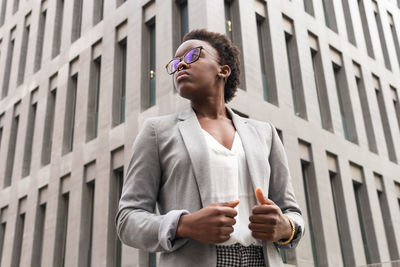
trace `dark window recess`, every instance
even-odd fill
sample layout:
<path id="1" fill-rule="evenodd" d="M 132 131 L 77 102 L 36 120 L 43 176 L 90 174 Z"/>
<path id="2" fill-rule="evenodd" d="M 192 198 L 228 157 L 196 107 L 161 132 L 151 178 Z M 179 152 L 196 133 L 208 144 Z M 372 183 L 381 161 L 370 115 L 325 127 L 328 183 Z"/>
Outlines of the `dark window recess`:
<path id="1" fill-rule="evenodd" d="M 52 143 L 53 137 L 54 121 L 55 117 L 56 97 L 56 89 L 52 89 L 54 90 L 49 91 L 47 99 L 46 114 L 44 131 L 42 147 L 41 162 L 42 166 L 49 164 L 51 160 Z"/>
<path id="2" fill-rule="evenodd" d="M 378 263 L 380 262 L 380 257 L 378 251 L 376 236 L 374 229 L 370 223 L 372 219 L 371 210 L 365 186 L 361 183 L 353 181 L 353 187 L 357 209 L 357 213 L 360 225 L 360 227 L 364 249 L 367 264 Z"/>
<path id="3" fill-rule="evenodd" d="M 304 190 L 306 201 L 308 223 L 310 231 L 309 231 L 311 242 L 312 252 L 314 264 L 315 267 L 322 266 L 326 259 L 326 250 L 325 246 L 323 242 L 324 238 L 321 233 L 322 233 L 322 222 L 321 217 L 320 206 L 316 192 L 316 185 L 313 167 L 312 163 L 305 161 L 301 160 L 301 166 L 303 182 Z"/>
<path id="4" fill-rule="evenodd" d="M 116 126 L 124 122 L 125 122 L 126 84 L 126 78 L 127 56 L 127 39 L 125 38 L 116 44 L 114 68 L 114 73 L 115 81 L 114 79 L 113 100 L 113 126 Z"/>
<path id="5" fill-rule="evenodd" d="M 240 14 L 239 4 L 239 0 L 224 0 L 224 8 L 225 18 L 226 34 L 231 40 L 239 49 L 241 51 L 240 56 L 240 63 L 241 61 L 240 70 L 241 68 L 240 75 L 240 83 L 238 87 L 241 89 L 246 90 L 246 86 L 244 60 L 243 51 L 241 27 Z"/>
<path id="6" fill-rule="evenodd" d="M 53 37 L 52 58 L 53 58 L 60 54 L 61 40 L 63 24 L 64 8 L 64 0 L 56 0 L 56 13 L 54 25 Z M 73 15 L 76 16 L 76 15 L 77 14 Z"/>
<path id="7" fill-rule="evenodd" d="M 376 11 L 374 11 L 374 15 L 376 23 L 378 30 L 379 37 L 384 60 L 385 66 L 388 70 L 391 70 L 391 65 L 388 51 L 384 34 L 380 14 L 379 12 L 377 3 L 374 1 L 372 1 L 373 3 L 376 7 Z"/>
<path id="8" fill-rule="evenodd" d="M 4 182 L 3 186 L 4 188 L 10 186 L 12 181 L 13 167 L 14 167 L 15 151 L 16 147 L 18 130 L 19 124 L 19 116 L 17 115 L 18 116 L 14 116 L 11 127 L 11 128 L 8 151 L 7 156 L 6 169 L 4 178 Z"/>
<path id="9" fill-rule="evenodd" d="M 2 0 L 2 3 L 0 17 L 0 27 L 4 25 L 6 14 L 7 4 L 8 0 Z"/>
<path id="10" fill-rule="evenodd" d="M 362 75 L 361 77 L 355 77 L 358 90 L 358 93 L 362 109 L 362 113 L 367 137 L 368 145 L 370 151 L 376 153 L 378 153 L 375 136 L 370 109 L 363 79 Z"/>
<path id="11" fill-rule="evenodd" d="M 333 128 L 329 102 L 324 73 L 322 65 L 322 60 L 320 52 L 311 48 L 310 50 L 314 76 L 314 80 L 316 88 L 319 106 L 321 122 L 322 127 L 327 130 L 333 132 Z"/>
<path id="12" fill-rule="evenodd" d="M 312 16 L 314 16 L 314 9 L 312 0 L 303 0 L 304 8 L 305 11 Z"/>
<path id="13" fill-rule="evenodd" d="M 22 213 L 17 216 L 17 220 L 15 228 L 15 232 L 13 246 L 12 254 L 11 267 L 19 267 L 20 265 L 21 256 L 23 240 L 25 221 L 25 213 Z"/>
<path id="14" fill-rule="evenodd" d="M 38 71 L 41 67 L 42 61 L 43 48 L 45 32 L 47 10 L 43 11 L 42 11 L 39 17 L 39 25 L 36 42 L 36 49 L 34 65 L 34 72 Z"/>
<path id="15" fill-rule="evenodd" d="M 358 2 L 359 11 L 361 19 L 364 36 L 368 54 L 371 58 L 375 58 L 374 52 L 373 49 L 371 37 L 369 29 L 369 27 L 365 10 L 364 1 L 362 0 L 357 0 Z"/>
<path id="16" fill-rule="evenodd" d="M 276 87 L 275 69 L 273 60 L 272 45 L 268 17 L 263 17 L 257 14 L 256 13 L 256 18 L 258 39 L 259 51 L 261 70 L 261 76 L 264 100 L 276 105 L 278 105 L 278 99 Z M 268 13 L 267 6 L 265 6 L 265 11 L 267 15 Z"/>
<path id="17" fill-rule="evenodd" d="M 73 42 L 80 38 L 81 37 L 82 23 L 83 0 L 74 0 L 73 10 L 73 14 L 72 21 L 73 19 L 72 28 L 71 41 Z"/>
<path id="18" fill-rule="evenodd" d="M 37 209 L 35 223 L 34 241 L 32 242 L 34 243 L 32 255 L 31 266 L 41 266 L 42 262 L 43 247 L 43 243 L 45 231 L 44 232 L 45 227 L 46 211 L 46 203 L 42 203 L 44 204 L 39 205 Z"/>
<path id="19" fill-rule="evenodd" d="M 94 1 L 93 10 L 93 25 L 95 25 L 99 22 L 103 20 L 104 16 L 104 0 L 96 0 Z"/>
<path id="20" fill-rule="evenodd" d="M 74 138 L 75 126 L 76 100 L 78 81 L 78 74 L 76 73 L 69 78 L 67 93 L 64 124 L 63 149 L 63 155 L 68 154 L 66 153 L 72 152 L 73 148 Z"/>
<path id="21" fill-rule="evenodd" d="M 337 173 L 329 171 L 330 180 L 333 200 L 337 227 L 338 235 L 340 246 L 342 258 L 342 263 L 346 266 L 356 266 L 355 261 L 352 244 L 351 242 L 346 242 L 345 237 L 350 235 L 350 230 L 348 221 L 348 217 L 345 209 L 341 208 L 345 206 L 344 194 L 342 186 L 341 177 Z"/>
<path id="22" fill-rule="evenodd" d="M 100 92 L 101 70 L 101 56 L 92 61 L 91 68 L 91 73 L 89 89 L 88 106 L 87 120 L 86 135 L 86 141 L 89 141 L 97 137 L 98 133 L 98 128 L 99 106 Z"/>
<path id="23" fill-rule="evenodd" d="M 349 1 L 347 0 L 342 0 L 343 11 L 344 15 L 346 28 L 347 32 L 347 35 L 349 42 L 355 46 L 357 46 L 355 36 L 352 19 L 350 10 Z"/>
<path id="24" fill-rule="evenodd" d="M 388 152 L 389 160 L 396 163 L 397 161 L 397 157 L 395 152 L 393 139 L 390 126 L 389 120 L 386 109 L 383 93 L 379 84 L 379 88 L 375 88 L 375 92 L 378 106 L 380 114 L 383 132 L 385 137 L 386 144 Z M 373 79 L 378 79 L 375 75 Z M 378 81 L 380 84 L 379 80 Z"/>
<path id="25" fill-rule="evenodd" d="M 304 119 L 307 120 L 307 115 L 304 94 L 303 84 L 301 75 L 301 71 L 296 40 L 294 36 L 286 32 L 285 31 L 286 51 L 287 55 L 290 78 L 292 97 L 295 115 Z"/>
<path id="26" fill-rule="evenodd" d="M 352 108 L 351 101 L 348 88 L 347 80 L 345 75 L 345 71 L 343 67 L 333 63 L 333 68 L 335 83 L 340 110 L 341 118 L 342 125 L 345 139 L 354 143 L 358 144 L 358 140 L 356 132 L 355 123 Z"/>
<path id="27" fill-rule="evenodd" d="M 68 225 L 69 209 L 69 192 L 62 194 L 60 198 L 59 197 L 59 202 L 57 212 L 56 233 L 55 246 L 54 259 L 53 266 L 57 266 L 64 267 L 65 265 L 66 248 L 67 240 Z"/>
<path id="28" fill-rule="evenodd" d="M 326 26 L 335 32 L 338 33 L 338 29 L 337 26 L 335 13 L 334 8 L 334 1 L 332 0 L 320 0 L 322 1 L 323 9 L 325 17 L 325 22 Z"/>
<path id="29" fill-rule="evenodd" d="M 23 32 L 22 42 L 21 46 L 19 63 L 17 80 L 17 84 L 18 86 L 22 84 L 24 80 L 25 74 L 26 60 L 28 51 L 29 37 L 30 29 L 30 25 L 26 25 Z"/>
<path id="30" fill-rule="evenodd" d="M 15 43 L 15 39 L 11 39 L 9 43 L 7 54 L 6 63 L 7 68 L 4 69 L 3 83 L 2 94 L 2 98 L 6 97 L 8 95 L 9 89 L 10 72 L 12 68 L 13 56 Z M 10 33 L 10 37 L 12 34 L 13 29 Z"/>
<path id="31" fill-rule="evenodd" d="M 36 120 L 37 104 L 38 103 L 30 104 L 30 108 L 28 118 L 26 135 L 24 153 L 24 158 L 23 162 L 22 175 L 24 177 L 29 175 L 31 167 L 32 151 L 34 136 Z"/>

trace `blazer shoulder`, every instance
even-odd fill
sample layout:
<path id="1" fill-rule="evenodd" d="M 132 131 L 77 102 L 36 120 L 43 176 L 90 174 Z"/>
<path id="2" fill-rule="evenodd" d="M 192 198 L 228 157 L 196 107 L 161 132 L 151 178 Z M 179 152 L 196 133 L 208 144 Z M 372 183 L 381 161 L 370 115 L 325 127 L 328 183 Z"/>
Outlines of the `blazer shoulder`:
<path id="1" fill-rule="evenodd" d="M 260 130 L 264 131 L 271 132 L 275 127 L 272 123 L 263 121 L 255 120 L 256 119 L 243 118 L 244 121 Z"/>

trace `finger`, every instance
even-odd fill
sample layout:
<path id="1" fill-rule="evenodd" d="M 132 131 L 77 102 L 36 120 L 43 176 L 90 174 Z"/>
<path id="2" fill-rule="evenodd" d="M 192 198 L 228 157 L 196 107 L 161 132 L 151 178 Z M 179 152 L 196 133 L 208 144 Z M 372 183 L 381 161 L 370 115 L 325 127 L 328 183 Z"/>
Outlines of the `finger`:
<path id="1" fill-rule="evenodd" d="M 219 213 L 223 215 L 228 217 L 233 218 L 237 215 L 237 211 L 233 208 L 229 207 L 218 207 L 218 209 Z"/>
<path id="2" fill-rule="evenodd" d="M 259 203 L 263 205 L 264 204 L 268 205 L 273 204 L 273 202 L 267 198 L 265 198 L 261 188 L 259 186 L 255 191 L 256 197 L 259 202 Z"/>
<path id="3" fill-rule="evenodd" d="M 222 235 L 230 235 L 234 230 L 234 228 L 230 226 L 223 226 L 225 227 L 220 227 L 219 230 L 219 234 Z"/>
<path id="4" fill-rule="evenodd" d="M 257 223 L 270 225 L 274 226 L 277 225 L 278 220 L 277 219 L 275 216 L 273 216 L 262 214 L 255 214 L 257 215 L 252 215 L 249 217 L 249 221 L 252 223 Z"/>
<path id="5" fill-rule="evenodd" d="M 220 203 L 215 203 L 219 206 L 224 206 L 234 208 L 238 205 L 240 201 L 238 200 L 233 201 Z"/>
<path id="6" fill-rule="evenodd" d="M 252 235 L 254 238 L 266 241 L 273 241 L 273 238 L 271 234 L 261 233 L 263 232 L 257 232 L 253 231 L 252 234 Z"/>
<path id="7" fill-rule="evenodd" d="M 275 205 L 258 205 L 252 208 L 252 213 L 255 214 L 279 214 L 279 212 L 280 208 Z"/>

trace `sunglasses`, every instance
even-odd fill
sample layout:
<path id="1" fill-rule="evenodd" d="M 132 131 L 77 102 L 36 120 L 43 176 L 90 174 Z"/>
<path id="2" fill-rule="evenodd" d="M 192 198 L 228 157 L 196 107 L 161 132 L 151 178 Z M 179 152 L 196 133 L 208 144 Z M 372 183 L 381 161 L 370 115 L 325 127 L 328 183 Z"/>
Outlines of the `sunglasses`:
<path id="1" fill-rule="evenodd" d="M 177 70 L 179 64 L 182 60 L 187 64 L 189 64 L 193 63 L 199 59 L 201 54 L 201 50 L 203 49 L 206 51 L 203 46 L 198 46 L 200 47 L 196 47 L 189 50 L 181 57 L 176 57 L 171 60 L 166 66 L 167 73 L 170 75 L 174 74 Z"/>

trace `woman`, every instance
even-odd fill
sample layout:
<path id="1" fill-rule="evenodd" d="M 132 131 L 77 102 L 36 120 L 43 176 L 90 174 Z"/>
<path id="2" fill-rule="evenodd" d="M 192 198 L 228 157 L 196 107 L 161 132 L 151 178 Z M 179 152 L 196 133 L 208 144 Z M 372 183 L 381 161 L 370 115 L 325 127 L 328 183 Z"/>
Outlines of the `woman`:
<path id="1" fill-rule="evenodd" d="M 239 51 L 225 35 L 204 30 L 195 30 L 186 34 L 173 59 L 166 66 L 169 74 L 173 75 L 175 87 L 181 96 L 190 100 L 190 108 L 180 113 L 148 119 L 137 136 L 132 151 L 116 219 L 118 236 L 126 245 L 149 251 L 160 251 L 160 266 L 253 266 L 284 266 L 277 248 L 291 248 L 296 246 L 304 231 L 304 225 L 300 210 L 294 196 L 285 152 L 275 129 L 271 124 L 243 118 L 233 113 L 225 104 L 233 98 L 239 83 Z M 155 213 L 156 203 L 161 216 Z"/>

